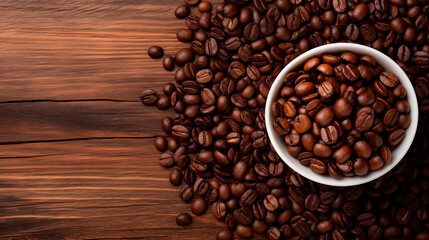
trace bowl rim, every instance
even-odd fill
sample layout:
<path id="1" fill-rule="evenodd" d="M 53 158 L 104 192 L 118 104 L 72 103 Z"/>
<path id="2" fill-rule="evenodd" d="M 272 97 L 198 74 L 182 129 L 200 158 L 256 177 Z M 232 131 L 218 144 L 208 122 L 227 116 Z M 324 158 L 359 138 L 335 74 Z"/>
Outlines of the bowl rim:
<path id="1" fill-rule="evenodd" d="M 384 175 L 390 171 L 398 164 L 408 151 L 414 139 L 417 130 L 418 120 L 418 104 L 413 85 L 401 67 L 389 57 L 380 51 L 364 45 L 353 43 L 333 43 L 320 46 L 312 49 L 300 55 L 286 65 L 278 75 L 272 85 L 268 94 L 265 106 L 265 120 L 266 128 L 270 142 L 277 153 L 286 165 L 302 176 L 312 181 L 327 185 L 334 186 L 343 187 L 360 185 L 374 180 Z M 311 171 L 309 167 L 301 165 L 297 159 L 288 153 L 286 144 L 283 140 L 273 129 L 273 118 L 271 114 L 271 105 L 277 97 L 283 82 L 284 76 L 289 72 L 304 64 L 309 59 L 313 57 L 320 57 L 324 54 L 332 54 L 345 52 L 349 51 L 361 55 L 369 55 L 375 58 L 378 65 L 382 66 L 384 70 L 394 72 L 398 77 L 400 82 L 406 90 L 407 94 L 407 100 L 410 106 L 410 112 L 411 122 L 408 128 L 405 129 L 406 135 L 402 142 L 392 151 L 392 161 L 378 170 L 372 171 L 363 176 L 344 177 L 336 179 L 327 175 L 318 174 Z"/>

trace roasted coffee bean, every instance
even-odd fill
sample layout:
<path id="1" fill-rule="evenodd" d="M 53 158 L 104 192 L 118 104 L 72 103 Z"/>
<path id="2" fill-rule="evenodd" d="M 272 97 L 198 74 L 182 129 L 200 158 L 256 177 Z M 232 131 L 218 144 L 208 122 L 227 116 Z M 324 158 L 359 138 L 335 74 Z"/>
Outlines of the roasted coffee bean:
<path id="1" fill-rule="evenodd" d="M 154 90 L 147 90 L 143 91 L 141 96 L 140 98 L 142 102 L 146 105 L 152 105 L 156 103 L 158 99 L 158 95 L 157 94 Z"/>
<path id="2" fill-rule="evenodd" d="M 342 73 L 346 79 L 353 82 L 357 80 L 360 76 L 359 70 L 354 65 L 349 63 L 344 66 L 342 70 Z"/>
<path id="3" fill-rule="evenodd" d="M 203 214 L 207 208 L 207 204 L 205 200 L 203 198 L 199 197 L 200 198 L 196 198 L 192 203 L 191 208 L 192 213 L 193 213 L 198 216 Z"/>
<path id="4" fill-rule="evenodd" d="M 240 199 L 240 205 L 245 206 L 250 206 L 256 201 L 258 196 L 255 190 L 251 189 L 250 189 L 243 193 L 243 194 Z"/>
<path id="5" fill-rule="evenodd" d="M 294 119 L 293 125 L 295 130 L 299 133 L 304 133 L 308 131 L 311 127 L 311 122 L 310 118 L 307 115 L 301 114 Z"/>
<path id="6" fill-rule="evenodd" d="M 233 238 L 233 234 L 231 230 L 227 229 L 223 229 L 223 230 L 218 231 L 216 237 L 217 240 L 231 240 Z"/>
<path id="7" fill-rule="evenodd" d="M 319 99 L 314 99 L 307 104 L 306 108 L 306 112 L 307 112 L 309 116 L 314 116 L 323 108 L 323 104 L 321 100 Z"/>
<path id="8" fill-rule="evenodd" d="M 362 132 L 366 131 L 370 129 L 374 122 L 375 112 L 373 108 L 369 107 L 364 107 L 358 111 L 357 114 L 355 125 L 355 127 L 358 131 Z"/>
<path id="9" fill-rule="evenodd" d="M 205 45 L 205 53 L 209 56 L 215 56 L 218 52 L 218 44 L 215 38 L 210 38 L 206 40 Z"/>
<path id="10" fill-rule="evenodd" d="M 211 207 L 211 212 L 214 218 L 215 217 L 217 219 L 221 219 L 225 218 L 227 211 L 226 206 L 223 202 L 217 201 L 219 202 L 215 202 Z"/>
<path id="11" fill-rule="evenodd" d="M 184 213 L 180 213 L 182 214 L 177 215 L 176 219 L 176 223 L 179 225 L 184 226 L 190 225 L 192 222 L 192 216 L 190 214 Z"/>
<path id="12" fill-rule="evenodd" d="M 397 123 L 399 117 L 399 113 L 398 112 L 395 108 L 390 108 L 392 109 L 388 110 L 384 116 L 383 121 L 383 123 L 386 128 L 390 128 L 390 129 L 394 128 Z"/>
<path id="13" fill-rule="evenodd" d="M 405 133 L 404 129 L 398 129 L 390 133 L 390 134 L 388 138 L 388 143 L 393 146 L 395 146 L 399 144 L 405 137 Z"/>
<path id="14" fill-rule="evenodd" d="M 159 165 L 166 168 L 170 167 L 174 165 L 174 161 L 173 156 L 171 153 L 164 153 L 160 156 L 159 161 Z"/>
<path id="15" fill-rule="evenodd" d="M 305 221 L 304 220 L 300 220 L 292 224 L 292 227 L 293 229 L 300 237 L 305 238 L 310 236 L 312 232 L 312 231 L 309 224 Z"/>
<path id="16" fill-rule="evenodd" d="M 317 194 L 311 193 L 312 194 L 308 195 L 305 201 L 305 205 L 307 209 L 311 211 L 315 211 L 320 205 L 320 198 Z"/>
<path id="17" fill-rule="evenodd" d="M 278 201 L 276 197 L 272 195 L 267 195 L 263 202 L 265 207 L 267 210 L 272 212 L 278 209 L 279 205 Z"/>
<path id="18" fill-rule="evenodd" d="M 231 63 L 228 68 L 228 75 L 232 77 L 234 79 L 239 79 L 245 75 L 246 73 L 244 65 L 240 62 L 239 61 L 235 61 Z"/>
<path id="19" fill-rule="evenodd" d="M 326 127 L 321 129 L 321 139 L 322 139 L 324 143 L 328 144 L 328 145 L 336 143 L 338 140 L 339 135 L 338 132 L 337 128 L 331 125 L 330 125 Z"/>
<path id="20" fill-rule="evenodd" d="M 147 52 L 150 57 L 154 59 L 160 58 L 162 57 L 164 53 L 163 49 L 159 46 L 153 46 L 149 48 Z"/>
<path id="21" fill-rule="evenodd" d="M 176 53 L 175 58 L 174 58 L 177 65 L 180 66 L 184 66 L 186 63 L 191 62 L 193 61 L 195 57 L 194 53 L 189 49 L 191 48 L 182 48 Z"/>
<path id="22" fill-rule="evenodd" d="M 368 159 L 370 156 L 371 158 L 372 152 L 371 147 L 366 141 L 360 140 L 355 143 L 353 147 L 355 154 L 359 157 L 363 157 L 361 158 Z"/>
<path id="23" fill-rule="evenodd" d="M 391 88 L 396 87 L 396 86 L 399 82 L 399 80 L 397 76 L 393 73 L 389 72 L 384 72 L 380 74 L 380 81 L 386 86 Z"/>
<path id="24" fill-rule="evenodd" d="M 251 224 L 254 218 L 253 212 L 250 208 L 245 206 L 239 209 L 236 209 L 233 213 L 235 220 L 240 224 L 247 225 Z"/>

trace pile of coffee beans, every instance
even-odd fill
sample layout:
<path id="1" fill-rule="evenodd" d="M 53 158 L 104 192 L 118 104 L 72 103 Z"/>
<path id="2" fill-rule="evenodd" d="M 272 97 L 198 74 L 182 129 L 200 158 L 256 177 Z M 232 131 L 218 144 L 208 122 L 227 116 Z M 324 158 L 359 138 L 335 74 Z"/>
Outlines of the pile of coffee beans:
<path id="1" fill-rule="evenodd" d="M 391 161 L 391 150 L 397 146 L 405 137 L 405 130 L 411 122 L 409 105 L 406 99 L 407 93 L 404 87 L 399 83 L 399 79 L 394 73 L 383 70 L 373 57 L 366 55 L 360 57 L 352 52 L 345 52 L 338 55 L 326 55 L 311 58 L 296 70 L 286 74 L 283 85 L 280 91 L 280 98 L 271 105 L 272 114 L 275 119 L 273 123 L 274 130 L 283 137 L 288 147 L 288 151 L 292 156 L 297 157 L 300 163 L 310 168 L 315 173 L 322 174 L 326 173 L 335 178 L 346 176 L 365 175 L 370 171 L 378 170 Z"/>
<path id="2" fill-rule="evenodd" d="M 175 13 L 178 18 L 184 18 L 184 28 L 177 33 L 178 40 L 190 44 L 173 55 L 164 55 L 162 62 L 164 68 L 169 71 L 175 70 L 175 83 L 166 83 L 162 91 L 145 90 L 141 97 L 143 103 L 163 109 L 172 108 L 178 114 L 163 118 L 161 124 L 166 136 L 157 137 L 155 143 L 158 150 L 163 151 L 158 161 L 161 166 L 172 169 L 169 181 L 180 188 L 179 196 L 183 201 L 191 202 L 191 211 L 196 216 L 210 211 L 213 217 L 225 223 L 225 229 L 217 232 L 216 239 L 230 239 L 234 236 L 246 238 L 262 233 L 269 239 L 429 239 L 429 158 L 428 150 L 429 74 L 429 4 L 426 0 L 226 0 L 218 4 L 197 0 L 184 0 L 184 4 Z M 310 181 L 292 171 L 280 159 L 269 143 L 265 126 L 264 107 L 271 84 L 283 67 L 300 54 L 312 48 L 334 42 L 353 42 L 370 46 L 385 53 L 399 64 L 409 76 L 419 100 L 419 127 L 415 141 L 406 156 L 396 168 L 381 178 L 364 185 L 346 188 L 330 187 Z M 178 222 L 183 225 L 190 223 L 188 215 L 180 215 Z M 157 47 L 151 54 L 155 58 L 163 55 Z M 389 93 L 395 89 L 387 87 Z M 356 92 L 361 87 L 355 86 Z"/>

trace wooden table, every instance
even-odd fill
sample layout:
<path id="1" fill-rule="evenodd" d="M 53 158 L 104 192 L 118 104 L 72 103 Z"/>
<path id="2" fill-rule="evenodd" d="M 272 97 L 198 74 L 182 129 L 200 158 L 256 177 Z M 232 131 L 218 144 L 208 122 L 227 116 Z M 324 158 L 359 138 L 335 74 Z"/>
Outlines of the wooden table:
<path id="1" fill-rule="evenodd" d="M 163 169 L 157 163 L 159 154 L 152 145 L 154 136 L 162 134 L 160 119 L 167 114 L 173 115 L 173 111 L 162 112 L 153 107 L 145 107 L 137 100 L 141 91 L 149 88 L 161 91 L 163 84 L 173 80 L 173 73 L 164 71 L 160 60 L 149 59 L 145 51 L 154 44 L 161 45 L 167 54 L 171 54 L 184 45 L 176 40 L 175 34 L 184 22 L 175 18 L 173 12 L 180 1 L 170 0 L 55 0 L 1 0 L 0 7 L 0 239 L 155 239 L 213 239 L 217 230 L 222 228 L 222 224 L 214 220 L 208 212 L 201 217 L 195 217 L 192 225 L 185 228 L 175 225 L 175 215 L 181 212 L 190 212 L 189 205 L 181 202 L 178 197 L 179 188 L 171 185 L 168 181 L 169 170 Z"/>

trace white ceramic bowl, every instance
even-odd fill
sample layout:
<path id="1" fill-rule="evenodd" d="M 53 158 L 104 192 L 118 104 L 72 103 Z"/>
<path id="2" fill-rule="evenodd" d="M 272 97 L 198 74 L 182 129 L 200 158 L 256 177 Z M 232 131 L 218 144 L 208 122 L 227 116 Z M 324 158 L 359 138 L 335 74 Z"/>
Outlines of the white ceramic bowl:
<path id="1" fill-rule="evenodd" d="M 372 48 L 363 45 L 350 43 L 334 43 L 317 47 L 302 54 L 292 61 L 282 70 L 273 83 L 266 101 L 265 114 L 266 127 L 270 141 L 280 157 L 288 166 L 301 175 L 306 178 L 319 183 L 334 186 L 351 186 L 363 184 L 379 178 L 388 172 L 397 165 L 407 152 L 413 141 L 417 129 L 418 121 L 418 104 L 414 89 L 409 79 L 402 69 L 391 59 L 384 54 Z M 340 179 L 336 179 L 329 176 L 315 173 L 307 166 L 301 165 L 297 159 L 289 154 L 287 150 L 287 146 L 283 138 L 274 131 L 273 126 L 274 119 L 271 113 L 271 105 L 278 99 L 281 88 L 282 88 L 285 75 L 298 67 L 303 66 L 306 61 L 313 57 L 320 57 L 325 54 L 340 54 L 346 51 L 350 51 L 360 55 L 370 55 L 387 71 L 395 73 L 399 78 L 400 82 L 405 88 L 407 92 L 407 97 L 410 107 L 410 112 L 411 122 L 409 127 L 405 130 L 406 136 L 396 149 L 392 151 L 392 161 L 378 170 L 374 171 L 370 171 L 367 175 L 363 176 L 344 177 Z"/>

